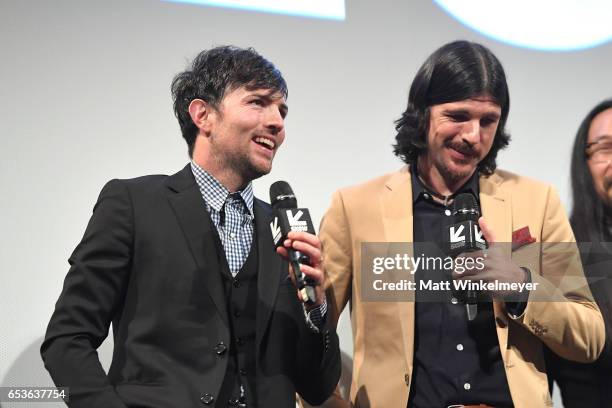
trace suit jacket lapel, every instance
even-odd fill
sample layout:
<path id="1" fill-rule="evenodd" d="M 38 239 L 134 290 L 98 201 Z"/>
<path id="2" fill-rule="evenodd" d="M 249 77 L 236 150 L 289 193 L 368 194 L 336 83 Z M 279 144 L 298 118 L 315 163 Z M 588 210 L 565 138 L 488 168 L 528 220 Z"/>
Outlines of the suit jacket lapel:
<path id="1" fill-rule="evenodd" d="M 281 266 L 285 263 L 281 261 L 280 256 L 276 254 L 270 227 L 272 216 L 271 209 L 264 204 L 259 200 L 255 198 L 254 203 L 255 226 L 257 242 L 252 244 L 257 245 L 258 255 L 258 282 L 257 280 L 258 292 L 257 321 L 256 326 L 256 344 L 258 348 L 269 322 L 271 314 L 275 304 L 279 287 L 281 276 Z"/>
<path id="2" fill-rule="evenodd" d="M 491 227 L 495 234 L 497 242 L 504 243 L 512 243 L 512 225 L 511 198 L 499 188 L 502 180 L 496 173 L 488 177 L 480 177 L 480 196 L 481 212 L 487 223 Z"/>
<path id="3" fill-rule="evenodd" d="M 511 197 L 501 190 L 500 186 L 502 179 L 495 173 L 490 176 L 480 178 L 480 201 L 482 214 L 488 225 L 494 232 L 497 243 L 501 243 L 502 250 L 507 251 L 507 256 L 511 257 L 512 229 L 512 220 Z M 502 357 L 506 366 L 510 366 L 508 347 L 508 320 L 505 313 L 502 301 L 495 301 L 493 305 L 499 344 Z"/>
<path id="4" fill-rule="evenodd" d="M 220 315 L 226 324 L 228 324 L 228 315 L 215 241 L 216 230 L 207 211 L 201 194 L 191 170 L 188 164 L 184 169 L 169 178 L 167 184 L 174 193 L 168 198 L 184 234 L 197 265 L 204 275 L 204 281 L 207 285 L 204 289 L 209 295 L 216 306 Z"/>
<path id="5" fill-rule="evenodd" d="M 407 166 L 391 176 L 385 186 L 387 190 L 381 199 L 381 204 L 386 242 L 392 242 L 413 243 L 412 183 L 411 182 L 411 176 Z M 404 301 L 402 302 L 397 302 L 397 307 L 398 317 L 404 341 L 406 372 L 410 377 L 412 374 L 412 365 L 413 359 L 414 337 L 415 306 L 413 301 Z"/>

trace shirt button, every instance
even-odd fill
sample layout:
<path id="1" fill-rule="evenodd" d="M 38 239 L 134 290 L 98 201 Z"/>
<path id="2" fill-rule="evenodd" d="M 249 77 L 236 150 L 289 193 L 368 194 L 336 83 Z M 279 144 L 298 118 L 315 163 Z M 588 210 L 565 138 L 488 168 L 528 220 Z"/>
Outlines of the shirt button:
<path id="1" fill-rule="evenodd" d="M 451 298 L 451 303 L 455 305 L 458 304 L 458 299 L 454 297 Z"/>
<path id="2" fill-rule="evenodd" d="M 240 369 L 239 371 L 241 375 L 246 376 L 247 372 L 246 369 Z"/>
<path id="3" fill-rule="evenodd" d="M 230 232 L 230 236 L 233 240 L 236 236 L 236 234 L 232 232 L 231 234 Z"/>
<path id="4" fill-rule="evenodd" d="M 463 351 L 464 348 L 462 344 L 458 344 L 457 343 L 456 348 L 458 351 Z"/>
<path id="5" fill-rule="evenodd" d="M 430 197 L 430 195 L 426 193 L 424 193 L 423 196 L 425 199 L 429 199 Z"/>
<path id="6" fill-rule="evenodd" d="M 234 317 L 239 318 L 241 315 L 240 311 L 236 310 L 233 313 Z"/>
<path id="7" fill-rule="evenodd" d="M 465 383 L 464 385 L 464 389 L 466 390 L 470 390 L 471 388 L 471 387 L 470 383 Z"/>
<path id="8" fill-rule="evenodd" d="M 219 342 L 214 348 L 214 350 L 217 355 L 222 355 L 226 352 L 227 348 L 227 347 L 223 342 Z"/>
<path id="9" fill-rule="evenodd" d="M 213 395 L 209 394 L 204 394 L 200 399 L 203 404 L 209 405 L 213 403 L 214 399 Z"/>
<path id="10" fill-rule="evenodd" d="M 447 208 L 444 212 L 444 213 L 446 216 L 450 216 L 452 214 L 450 210 L 448 209 Z"/>

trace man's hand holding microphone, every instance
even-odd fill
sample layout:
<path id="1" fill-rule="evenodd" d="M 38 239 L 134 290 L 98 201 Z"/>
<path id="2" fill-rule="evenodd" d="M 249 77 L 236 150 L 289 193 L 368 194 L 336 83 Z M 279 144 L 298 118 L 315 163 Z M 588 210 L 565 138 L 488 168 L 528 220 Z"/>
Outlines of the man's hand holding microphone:
<path id="1" fill-rule="evenodd" d="M 273 210 L 273 220 L 270 225 L 274 242 L 276 246 L 276 252 L 289 262 L 289 275 L 297 290 L 297 296 L 304 305 L 306 311 L 313 310 L 325 303 L 325 276 L 321 243 L 315 233 L 309 213 L 306 208 L 297 208 L 297 201 L 289 184 L 283 181 L 278 181 L 270 186 L 270 199 Z"/>

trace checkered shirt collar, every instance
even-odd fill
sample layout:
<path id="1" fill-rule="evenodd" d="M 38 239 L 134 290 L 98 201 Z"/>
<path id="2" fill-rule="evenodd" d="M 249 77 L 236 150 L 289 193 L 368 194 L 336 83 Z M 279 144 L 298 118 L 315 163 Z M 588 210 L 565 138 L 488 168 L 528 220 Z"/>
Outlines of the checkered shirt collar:
<path id="1" fill-rule="evenodd" d="M 217 212 L 220 212 L 227 198 L 230 193 L 228 189 L 223 186 L 219 181 L 194 162 L 192 160 L 191 165 L 191 169 L 201 193 L 206 203 Z M 251 216 L 254 216 L 253 207 L 254 196 L 251 182 L 249 182 L 245 188 L 239 192 Z"/>

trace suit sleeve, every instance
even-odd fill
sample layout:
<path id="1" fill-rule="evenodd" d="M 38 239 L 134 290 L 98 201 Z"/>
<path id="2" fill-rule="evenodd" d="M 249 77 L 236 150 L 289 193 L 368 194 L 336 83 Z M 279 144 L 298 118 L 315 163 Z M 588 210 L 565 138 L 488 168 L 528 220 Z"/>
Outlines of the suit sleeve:
<path id="1" fill-rule="evenodd" d="M 120 311 L 128 281 L 131 261 L 133 220 L 130 197 L 126 186 L 120 180 L 113 180 L 103 187 L 82 240 L 69 258 L 70 268 L 65 280 L 63 288 L 48 326 L 44 342 L 41 347 L 41 354 L 46 368 L 57 386 L 69 387 L 69 406 L 76 408 L 124 408 L 125 404 L 120 400 L 101 365 L 96 350 L 107 336 L 110 324 Z"/>
<path id="2" fill-rule="evenodd" d="M 532 292 L 523 315 L 514 319 L 540 339 L 554 352 L 565 359 L 581 362 L 591 362 L 597 359 L 604 345 L 605 333 L 602 316 L 592 296 L 584 275 L 579 254 L 568 219 L 557 195 L 553 189 L 549 187 L 541 234 L 542 240 L 540 274 L 532 274 L 532 280 L 539 285 L 536 294 Z"/>
<path id="3" fill-rule="evenodd" d="M 310 404 L 317 405 L 323 403 L 328 396 L 332 393 L 340 377 L 341 369 L 339 342 L 336 332 L 326 323 L 319 333 L 314 332 L 303 323 L 298 348 L 297 363 L 296 390 L 301 397 Z"/>

